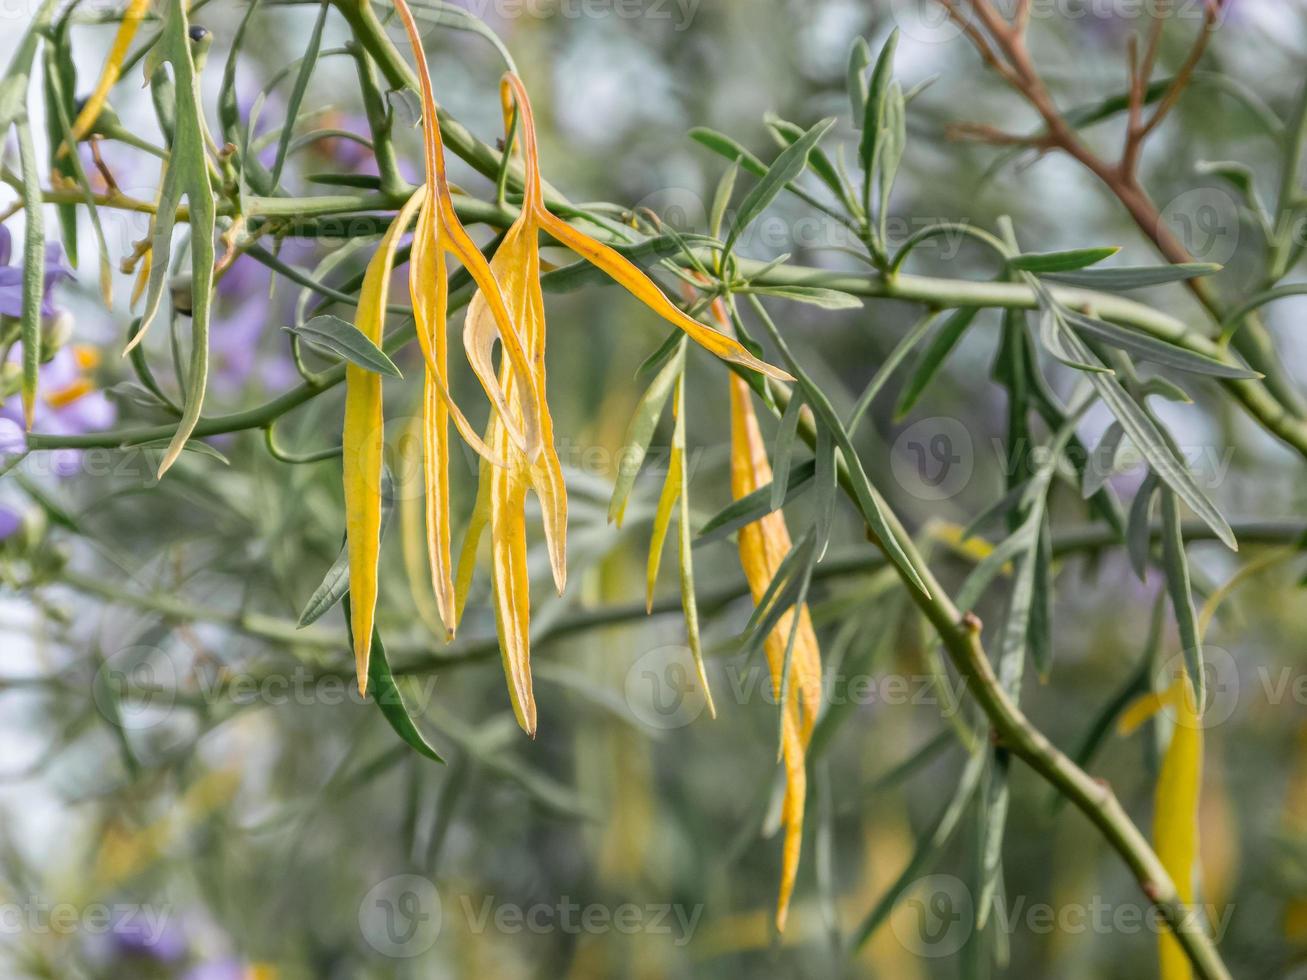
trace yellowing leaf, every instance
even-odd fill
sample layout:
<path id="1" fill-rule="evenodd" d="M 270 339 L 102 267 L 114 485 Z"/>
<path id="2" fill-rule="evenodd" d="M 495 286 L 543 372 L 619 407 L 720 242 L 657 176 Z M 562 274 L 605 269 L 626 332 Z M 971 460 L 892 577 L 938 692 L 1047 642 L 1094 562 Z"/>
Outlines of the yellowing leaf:
<path id="1" fill-rule="evenodd" d="M 734 339 L 690 317 L 674 305 L 645 273 L 613 249 L 595 240 L 552 214 L 545 206 L 539 179 L 533 115 L 525 86 L 511 71 L 504 76 L 504 87 L 511 90 L 521 118 L 527 170 L 526 191 L 522 210 L 532 212 L 540 228 L 569 249 L 604 272 L 657 314 L 682 330 L 693 340 L 718 357 L 781 380 L 793 380 L 788 374 L 757 359 Z"/>
<path id="2" fill-rule="evenodd" d="M 684 453 L 675 446 L 671 451 L 668 471 L 655 513 L 647 563 L 646 602 L 647 611 L 652 611 L 654 592 L 661 563 L 661 557 L 674 509 L 680 495 Z"/>
<path id="3" fill-rule="evenodd" d="M 525 400 L 519 423 L 512 420 L 507 394 L 496 377 L 489 355 L 495 339 L 500 340 L 515 378 L 528 391 L 533 392 L 535 385 L 521 340 L 510 316 L 499 285 L 486 260 L 463 227 L 455 211 L 448 182 L 436 104 L 418 28 L 406 0 L 395 0 L 395 7 L 403 22 L 415 56 L 423 112 L 427 199 L 424 209 L 430 212 L 420 227 L 421 249 L 451 253 L 467 268 L 478 288 L 489 315 L 488 320 L 469 311 L 465 336 L 470 364 L 507 429 L 511 440 L 531 459 L 539 453 L 541 435 L 535 397 Z M 445 305 L 435 297 L 427 297 L 428 307 L 433 309 L 432 323 L 444 321 Z M 423 278 L 419 283 L 421 291 L 436 290 L 434 280 Z M 437 394 L 452 407 L 446 386 L 438 386 Z"/>
<path id="4" fill-rule="evenodd" d="M 490 467 L 492 582 L 498 636 L 503 664 L 515 717 L 525 732 L 534 739 L 536 731 L 536 713 L 530 668 L 529 613 L 529 583 L 526 560 L 527 550 L 524 512 L 526 484 L 521 468 Z"/>
<path id="5" fill-rule="evenodd" d="M 1154 844 L 1159 858 L 1176 885 L 1178 900 L 1188 908 L 1194 902 L 1194 874 L 1199 844 L 1198 813 L 1202 777 L 1203 737 L 1202 721 L 1189 683 L 1183 675 L 1175 682 L 1177 715 L 1171 741 L 1164 758 L 1156 789 L 1154 823 Z M 1193 975 L 1190 961 L 1173 933 L 1168 930 L 1159 934 L 1160 980 L 1190 980 Z"/>
<path id="6" fill-rule="evenodd" d="M 149 7 L 149 0 L 130 0 L 124 12 L 99 79 L 72 124 L 67 144 L 60 152 L 66 152 L 69 145 L 75 144 L 85 137 L 101 114 L 109 93 L 118 80 L 131 43 Z"/>
<path id="7" fill-rule="evenodd" d="M 381 376 L 347 362 L 343 455 L 343 473 L 354 648 L 358 685 L 362 695 L 366 690 L 378 588 L 377 582 L 380 541 L 384 424 Z M 391 225 L 368 266 L 359 299 L 356 327 L 375 344 L 381 345 L 388 297 L 389 281 L 399 240 L 422 201 L 416 193 L 403 207 Z"/>
<path id="8" fill-rule="evenodd" d="M 756 358 L 734 339 L 690 317 L 671 302 L 644 272 L 613 249 L 583 233 L 542 208 L 540 214 L 540 223 L 545 232 L 584 259 L 603 271 L 661 317 L 680 329 L 706 350 L 723 359 L 780 380 L 793 380 L 789 374 Z"/>
<path id="9" fill-rule="evenodd" d="M 781 722 L 781 754 L 786 776 L 786 791 L 782 809 L 784 832 L 781 879 L 776 917 L 778 931 L 784 929 L 798 868 L 806 792 L 805 753 L 819 709 L 821 692 L 820 653 L 807 605 L 786 612 L 763 643 L 776 697 L 786 690 Z M 742 378 L 732 376 L 730 383 L 732 446 L 731 455 L 732 496 L 737 500 L 771 483 L 772 472 L 750 398 L 750 388 Z M 755 601 L 759 602 L 792 545 L 782 512 L 773 512 L 739 530 L 739 548 L 741 564 Z M 796 614 L 799 618 L 791 658 L 791 675 L 787 686 L 784 682 L 786 647 Z"/>

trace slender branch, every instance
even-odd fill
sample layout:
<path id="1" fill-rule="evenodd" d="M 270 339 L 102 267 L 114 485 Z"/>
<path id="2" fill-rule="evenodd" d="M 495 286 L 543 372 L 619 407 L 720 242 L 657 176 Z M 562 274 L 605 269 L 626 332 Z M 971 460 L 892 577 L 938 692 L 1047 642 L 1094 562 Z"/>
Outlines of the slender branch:
<path id="1" fill-rule="evenodd" d="M 99 577 L 65 569 L 55 584 L 111 602 L 151 611 L 170 621 L 211 623 L 231 628 L 257 639 L 288 645 L 348 653 L 348 643 L 340 633 L 311 627 L 301 629 L 291 620 L 271 615 L 219 609 L 169 594 L 128 592 Z M 395 675 L 424 674 L 498 658 L 498 639 L 489 636 L 460 641 L 440 652 L 433 652 L 429 642 L 390 638 L 387 645 Z M 680 595 L 669 595 L 647 608 L 643 600 L 575 611 L 554 620 L 532 640 L 537 647 L 592 629 L 645 621 L 652 616 L 679 615 L 682 611 Z M 1054 533 L 1053 556 L 1062 558 L 1121 547 L 1120 535 L 1107 524 L 1086 524 Z M 1279 546 L 1295 543 L 1307 535 L 1307 521 L 1252 520 L 1232 522 L 1232 528 L 1243 546 Z M 838 580 L 851 575 L 874 573 L 888 565 L 880 551 L 828 558 L 813 569 L 814 581 Z M 700 591 L 699 609 L 709 615 L 751 594 L 744 579 Z M 1198 521 L 1184 523 L 1182 533 L 1188 544 L 1218 541 L 1210 526 Z M 1153 542 L 1159 542 L 1164 529 L 1158 521 L 1149 528 Z M 341 676 L 346 676 L 350 667 L 342 659 Z"/>
<path id="2" fill-rule="evenodd" d="M 937 0 L 964 29 L 983 57 L 1043 118 L 1050 146 L 1063 150 L 1103 183 L 1127 210 L 1134 222 L 1168 262 L 1182 264 L 1195 260 L 1173 232 L 1135 175 L 1133 162 L 1141 148 L 1137 145 L 1120 161 L 1111 164 L 1091 151 L 1057 107 L 1030 56 L 1023 34 L 1007 23 L 990 0 L 967 0 L 974 17 L 989 35 L 980 37 L 973 20 L 960 12 L 956 0 Z M 1234 346 L 1255 369 L 1266 375 L 1266 389 L 1281 406 L 1270 410 L 1272 414 L 1290 413 L 1299 418 L 1307 416 L 1307 403 L 1284 369 L 1264 326 L 1258 318 L 1251 315 L 1234 339 Z M 1204 26 L 1182 69 L 1177 73 L 1152 118 L 1142 125 L 1145 134 L 1152 132 L 1178 100 L 1193 75 L 1219 19 L 1220 2 L 1205 0 Z M 1223 303 L 1208 279 L 1192 279 L 1186 284 L 1217 324 L 1226 319 Z M 1303 453 L 1301 444 L 1289 443 Z"/>
<path id="3" fill-rule="evenodd" d="M 1006 749 L 1022 760 L 1089 818 L 1131 870 L 1146 897 L 1163 915 L 1202 980 L 1230 980 L 1230 975 L 1201 919 L 1182 902 L 1177 887 L 1150 844 L 1127 814 L 1108 785 L 1088 774 L 1058 749 L 1035 727 L 999 683 L 981 641 L 982 623 L 971 610 L 959 610 L 935 576 L 893 510 L 872 490 L 899 547 L 926 588 L 919 589 L 897 562 L 892 565 L 909 595 L 937 632 L 948 655 L 992 725 L 995 737 Z M 788 404 L 790 393 L 786 385 L 768 380 L 780 411 Z M 802 417 L 798 429 L 805 442 L 816 446 L 815 421 Z M 856 494 L 841 457 L 837 456 L 841 486 L 850 497 Z M 884 543 L 873 541 L 884 551 Z"/>
<path id="4" fill-rule="evenodd" d="M 904 300 L 944 308 L 960 307 L 1037 309 L 1039 298 L 1031 288 L 1021 283 L 957 280 L 900 274 L 888 278 L 877 275 L 860 276 L 795 265 L 767 266 L 761 262 L 739 259 L 739 275 L 759 286 L 821 286 L 860 296 Z M 1179 319 L 1118 295 L 1071 287 L 1052 287 L 1053 296 L 1071 308 L 1093 310 L 1096 315 L 1228 364 L 1237 364 L 1225 349 Z M 263 427 L 344 380 L 344 365 L 337 365 L 320 373 L 316 385 L 303 384 L 261 405 L 231 414 L 201 418 L 194 433 L 199 438 Z M 1221 384 L 1234 395 L 1250 414 L 1267 430 L 1307 456 L 1307 423 L 1288 413 L 1259 380 L 1221 380 Z M 175 426 L 162 425 L 65 435 L 34 433 L 28 435 L 29 449 L 84 448 L 109 448 L 171 436 Z M 414 338 L 411 330 L 400 329 L 385 341 L 388 353 L 400 349 Z M 498 222 L 510 219 L 494 207 L 476 208 Z M 465 294 L 451 298 L 451 311 L 468 299 Z"/>

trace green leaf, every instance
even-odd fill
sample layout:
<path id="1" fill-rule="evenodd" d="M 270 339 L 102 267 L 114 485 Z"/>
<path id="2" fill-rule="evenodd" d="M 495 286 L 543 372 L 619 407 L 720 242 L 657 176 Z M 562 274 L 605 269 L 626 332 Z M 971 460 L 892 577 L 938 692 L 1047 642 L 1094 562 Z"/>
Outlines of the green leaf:
<path id="1" fill-rule="evenodd" d="M 225 466 L 230 466 L 230 460 L 218 450 L 211 445 L 202 441 L 190 441 L 184 446 L 182 451 L 204 456 L 220 463 Z M 127 449 L 156 450 L 166 451 L 170 443 L 169 438 L 165 437 L 138 443 L 124 443 L 122 448 Z"/>
<path id="2" fill-rule="evenodd" d="M 866 73 L 871 63 L 871 50 L 864 37 L 857 37 L 854 42 L 850 52 L 847 68 L 847 87 L 851 108 L 851 118 L 855 126 L 861 130 L 865 116 L 868 93 L 868 82 Z"/>
<path id="3" fill-rule="evenodd" d="M 886 95 L 882 117 L 882 129 L 877 148 L 877 176 L 879 195 L 877 214 L 879 225 L 880 240 L 882 245 L 888 240 L 887 225 L 889 210 L 889 200 L 906 147 L 906 107 L 902 89 L 898 81 L 892 81 Z"/>
<path id="4" fill-rule="evenodd" d="M 372 698 L 381 711 L 383 716 L 400 738 L 424 757 L 443 764 L 445 760 L 423 735 L 417 726 L 407 706 L 391 671 L 379 629 L 374 627 L 368 673 L 368 685 Z M 352 648 L 352 620 L 348 598 L 342 602 Z"/>
<path id="5" fill-rule="evenodd" d="M 689 492 L 689 468 L 685 463 L 686 453 L 684 387 L 685 381 L 683 373 L 676 384 L 674 409 L 677 418 L 672 440 L 683 464 L 676 468 L 679 481 L 678 506 L 678 557 L 679 581 L 688 645 L 692 654 L 710 717 L 716 718 L 716 710 L 707 676 L 703 652 L 695 582 Z"/>
<path id="6" fill-rule="evenodd" d="M 281 175 L 294 132 L 294 123 L 300 117 L 300 107 L 318 60 L 323 32 L 331 4 L 323 1 L 313 28 L 283 117 L 287 122 L 281 129 L 271 173 L 270 187 L 275 188 L 279 185 Z"/>
<path id="7" fill-rule="evenodd" d="M 925 335 L 934 321 L 934 313 L 926 313 L 904 336 L 878 368 L 849 414 L 847 426 L 851 436 L 856 431 L 878 394 L 910 352 Z"/>
<path id="8" fill-rule="evenodd" d="M 899 32 L 896 28 L 888 37 L 879 54 L 868 85 L 861 125 L 862 137 L 859 146 L 859 159 L 864 171 L 868 174 L 875 169 L 874 163 L 878 142 L 881 136 L 886 98 L 892 76 L 894 58 L 899 38 Z"/>
<path id="9" fill-rule="evenodd" d="M 709 230 L 710 237 L 720 238 L 726 212 L 733 194 L 740 167 L 738 159 L 725 171 L 716 188 L 710 213 Z"/>
<path id="10" fill-rule="evenodd" d="M 684 348 L 683 345 L 663 367 L 645 392 L 636 407 L 624 438 L 612 496 L 608 508 L 608 521 L 621 526 L 630 494 L 662 412 L 684 367 Z"/>
<path id="11" fill-rule="evenodd" d="M 169 0 L 158 46 L 160 61 L 171 62 L 176 86 L 176 125 L 159 197 L 151 239 L 152 261 L 141 330 L 144 334 L 158 314 L 165 289 L 177 209 L 184 195 L 188 204 L 191 232 L 192 334 L 184 413 L 158 472 L 161 477 L 177 458 L 199 419 L 207 386 L 209 357 L 209 324 L 215 257 L 216 206 L 209 176 L 199 77 L 195 67 L 188 33 L 189 27 L 184 0 Z"/>
<path id="12" fill-rule="evenodd" d="M 1050 676 L 1054 654 L 1053 637 L 1053 567 L 1052 536 L 1049 516 L 1046 512 L 1042 523 L 1036 561 L 1034 600 L 1030 615 L 1028 642 L 1032 659 L 1041 678 L 1045 680 Z"/>
<path id="13" fill-rule="evenodd" d="M 59 5 L 59 0 L 43 0 L 22 34 L 3 76 L 3 81 L 0 85 L 0 136 L 7 135 L 8 128 L 21 116 L 27 114 L 27 95 L 29 81 L 36 51 L 42 37 L 47 30 Z"/>
<path id="14" fill-rule="evenodd" d="M 810 152 L 835 122 L 835 118 L 827 118 L 817 123 L 787 148 L 781 152 L 762 178 L 749 192 L 741 204 L 725 243 L 724 254 L 730 254 L 739 237 L 758 216 L 762 213 L 787 185 L 801 174 L 806 167 Z"/>
<path id="15" fill-rule="evenodd" d="M 796 285 L 797 286 L 756 286 L 749 289 L 751 293 L 799 302 L 829 310 L 859 309 L 864 305 L 861 299 L 853 295 L 828 288 Z"/>
<path id="16" fill-rule="evenodd" d="M 670 358 L 678 352 L 685 335 L 680 329 L 673 329 L 659 347 L 640 364 L 635 373 L 635 379 L 651 378 L 659 372 Z"/>
<path id="17" fill-rule="evenodd" d="M 1080 372 L 1112 374 L 1111 369 L 1103 365 L 1072 331 L 1067 321 L 1067 311 L 1055 304 L 1045 307 L 1040 317 L 1039 326 L 1040 340 L 1045 349 L 1059 362 Z"/>
<path id="18" fill-rule="evenodd" d="M 901 420 L 910 412 L 926 389 L 938 374 L 949 355 L 956 346 L 979 312 L 979 308 L 963 308 L 955 311 L 939 328 L 915 365 L 911 376 L 901 395 L 895 411 L 895 420 Z"/>
<path id="19" fill-rule="evenodd" d="M 224 141 L 236 146 L 241 145 L 241 114 L 235 85 L 237 71 L 248 28 L 263 0 L 250 0 L 232 39 L 218 94 L 218 114 L 220 127 Z"/>
<path id="20" fill-rule="evenodd" d="M 838 485 L 838 476 L 836 460 L 836 446 L 830 432 L 824 427 L 818 427 L 814 461 L 815 465 L 814 475 L 817 492 L 814 521 L 814 528 L 818 551 L 818 561 L 823 558 L 827 549 L 834 518 L 834 511 Z"/>
<path id="21" fill-rule="evenodd" d="M 873 486 L 845 428 L 829 400 L 799 363 L 757 297 L 749 297 L 755 310 L 780 350 L 789 368 L 821 424 L 827 427 L 843 456 L 859 510 L 891 562 L 896 565 L 907 580 L 924 593 L 929 593 L 924 582 L 904 551 L 895 533 L 886 519 L 879 494 Z"/>
<path id="22" fill-rule="evenodd" d="M 1217 177 L 1225 181 L 1240 194 L 1246 207 L 1257 217 L 1268 234 L 1274 234 L 1270 218 L 1257 190 L 1255 173 L 1251 167 L 1244 163 L 1236 161 L 1197 161 L 1194 166 L 1195 172 L 1200 175 Z"/>
<path id="23" fill-rule="evenodd" d="M 1236 365 L 1228 364 L 1142 333 L 1105 321 L 1071 311 L 1065 311 L 1064 318 L 1071 328 L 1084 337 L 1099 341 L 1129 353 L 1140 359 L 1189 373 L 1226 379 L 1255 379 L 1262 376 L 1256 372 Z"/>
<path id="24" fill-rule="evenodd" d="M 1183 404 L 1193 404 L 1192 398 L 1179 386 L 1160 376 L 1154 376 L 1145 380 L 1139 389 L 1141 397 L 1161 397 L 1167 400 Z"/>
<path id="25" fill-rule="evenodd" d="M 1199 487 L 1185 465 L 1173 455 L 1155 424 L 1114 378 L 1100 374 L 1089 374 L 1089 380 L 1114 416 L 1121 422 L 1126 434 L 1143 455 L 1160 480 L 1172 489 L 1194 513 L 1210 527 L 1221 541 L 1232 550 L 1237 550 L 1238 545 L 1228 524 Z"/>
<path id="26" fill-rule="evenodd" d="M 1188 263 L 1175 265 L 1087 269 L 1044 274 L 1046 279 L 1062 284 L 1092 289 L 1112 291 L 1127 291 L 1153 286 L 1190 280 L 1214 274 L 1222 270 L 1220 265 L 1209 263 Z"/>
<path id="27" fill-rule="evenodd" d="M 297 629 L 307 627 L 318 620 L 349 592 L 349 557 L 346 543 L 342 543 L 340 552 L 301 613 L 297 623 Z M 394 506 L 394 490 L 392 477 L 388 467 L 383 468 L 381 493 L 382 507 L 380 534 L 384 536 Z"/>
<path id="28" fill-rule="evenodd" d="M 80 153 L 68 152 L 58 159 L 62 169 L 56 168 L 63 175 L 71 174 L 71 178 L 81 192 L 82 200 L 90 219 L 98 247 L 100 285 L 103 296 L 107 301 L 111 293 L 112 273 L 110 255 L 97 204 Z M 71 130 L 72 106 L 72 69 L 61 69 L 52 50 L 46 49 L 45 80 L 48 92 L 47 119 L 52 142 L 64 143 L 63 135 Z M 74 208 L 70 207 L 61 210 L 65 251 L 70 251 L 70 263 L 76 266 L 76 226 Z"/>
<path id="29" fill-rule="evenodd" d="M 26 426 L 30 429 L 36 401 L 39 369 L 42 357 L 41 346 L 41 308 L 44 296 L 45 237 L 40 177 L 35 148 L 28 119 L 25 114 L 18 119 L 17 130 L 22 176 L 22 192 L 24 204 L 25 228 L 22 286 L 21 334 L 22 342 L 22 397 Z"/>
<path id="30" fill-rule="evenodd" d="M 62 152 L 71 128 L 71 120 L 75 115 L 76 70 L 72 57 L 68 33 L 69 18 L 67 12 L 58 20 L 48 35 L 45 49 L 43 78 L 45 91 L 47 139 L 51 174 L 71 183 L 77 181 L 80 159 L 74 160 L 75 153 Z M 70 266 L 75 269 L 78 265 L 77 208 L 75 204 L 65 203 L 54 206 L 60 227 L 60 238 Z"/>
<path id="31" fill-rule="evenodd" d="M 725 537 L 742 527 L 749 525 L 777 509 L 771 505 L 774 498 L 774 482 L 760 488 L 728 505 L 706 522 L 696 539 L 696 545 L 703 544 Z M 783 505 L 795 499 L 811 487 L 815 472 L 815 461 L 808 460 L 791 467 L 785 485 Z"/>
<path id="32" fill-rule="evenodd" d="M 1187 672 L 1200 713 L 1205 702 L 1205 676 L 1202 655 L 1202 643 L 1193 598 L 1188 564 L 1182 534 L 1179 500 L 1173 492 L 1164 489 L 1160 495 L 1163 524 L 1162 544 L 1163 564 L 1167 586 L 1180 637 Z"/>
<path id="33" fill-rule="evenodd" d="M 810 530 L 785 555 L 756 606 L 740 638 L 740 655 L 746 658 L 758 650 L 766 638 L 775 630 L 786 611 L 802 603 L 817 557 L 815 537 Z"/>
<path id="34" fill-rule="evenodd" d="M 904 893 L 937 862 L 950 842 L 977 788 L 988 757 L 988 752 L 978 751 L 970 756 L 959 778 L 957 788 L 951 800 L 937 815 L 920 840 L 907 865 L 852 934 L 851 949 L 860 949 L 886 920 Z"/>
<path id="35" fill-rule="evenodd" d="M 285 331 L 299 337 L 308 343 L 368 371 L 398 378 L 402 377 L 400 370 L 386 354 L 352 323 L 334 315 L 322 314 L 311 319 L 302 325 L 283 327 Z"/>
<path id="36" fill-rule="evenodd" d="M 1148 462 L 1159 479 L 1177 493 L 1183 502 L 1216 533 L 1217 537 L 1232 550 L 1237 550 L 1237 543 L 1228 524 L 1197 484 L 1185 465 L 1175 456 L 1161 431 L 1145 410 L 1130 396 L 1115 377 L 1100 367 L 1092 367 L 1097 359 L 1084 343 L 1065 322 L 1067 311 L 1059 309 L 1055 302 L 1046 307 L 1044 323 L 1049 325 L 1046 331 L 1042 331 L 1046 344 L 1051 340 L 1066 354 L 1066 363 L 1080 362 L 1088 366 L 1086 376 L 1111 413 L 1122 425 L 1126 434 Z M 1044 291 L 1043 298 L 1047 302 L 1051 297 Z"/>
<path id="37" fill-rule="evenodd" d="M 793 395 L 783 412 L 773 446 L 773 468 L 772 491 L 770 501 L 772 512 L 778 510 L 783 506 L 788 493 L 789 477 L 799 422 L 804 401 L 801 395 Z"/>
<path id="38" fill-rule="evenodd" d="M 1125 432 L 1119 421 L 1114 420 L 1106 431 L 1093 451 L 1082 472 L 1082 495 L 1086 500 L 1099 491 L 1110 477 L 1116 473 L 1116 458 Z"/>
<path id="39" fill-rule="evenodd" d="M 695 127 L 689 131 L 690 138 L 728 160 L 738 163 L 741 168 L 755 176 L 762 177 L 767 173 L 767 166 L 754 154 L 742 144 L 727 135 L 706 127 Z"/>
<path id="40" fill-rule="evenodd" d="M 1116 254 L 1120 249 L 1116 247 L 1101 247 L 1042 253 L 1026 253 L 1014 256 L 1009 261 L 1009 267 L 1014 270 L 1028 272 L 1036 274 L 1061 273 L 1082 269 L 1102 261 Z"/>
<path id="41" fill-rule="evenodd" d="M 839 200 L 846 200 L 846 190 L 837 168 L 831 160 L 819 146 L 813 146 L 807 161 L 813 172 Z M 788 147 L 802 138 L 804 131 L 800 126 L 768 112 L 764 120 L 782 148 Z"/>
<path id="42" fill-rule="evenodd" d="M 1155 473 L 1150 471 L 1139 488 L 1132 503 L 1127 520 L 1126 533 L 1127 554 L 1133 570 L 1141 581 L 1146 581 L 1148 565 L 1151 553 L 1151 511 L 1152 501 L 1157 492 L 1159 482 Z"/>

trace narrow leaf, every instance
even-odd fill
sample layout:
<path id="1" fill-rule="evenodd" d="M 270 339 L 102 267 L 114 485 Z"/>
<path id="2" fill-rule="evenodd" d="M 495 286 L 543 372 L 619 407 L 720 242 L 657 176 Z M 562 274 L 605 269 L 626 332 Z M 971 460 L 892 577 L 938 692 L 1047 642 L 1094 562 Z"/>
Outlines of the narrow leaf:
<path id="1" fill-rule="evenodd" d="M 711 518 L 702 528 L 696 540 L 698 545 L 722 538 L 776 510 L 772 505 L 775 485 L 774 481 L 734 501 Z M 786 480 L 782 504 L 788 503 L 812 487 L 815 470 L 815 461 L 809 460 L 792 467 Z"/>
<path id="2" fill-rule="evenodd" d="M 766 174 L 750 191 L 741 204 L 725 243 L 724 252 L 730 254 L 740 236 L 748 227 L 770 204 L 789 183 L 801 174 L 807 165 L 809 154 L 835 122 L 835 118 L 827 118 L 817 123 L 781 153 L 768 169 Z"/>
<path id="3" fill-rule="evenodd" d="M 1160 492 L 1163 527 L 1162 542 L 1163 563 L 1168 591 L 1177 624 L 1188 676 L 1199 713 L 1205 703 L 1205 673 L 1203 664 L 1202 641 L 1193 599 L 1189 570 L 1182 534 L 1179 502 L 1175 494 L 1167 489 Z"/>
<path id="4" fill-rule="evenodd" d="M 608 521 L 621 526 L 631 491 L 666 403 L 684 368 L 684 346 L 663 367 L 648 388 L 637 405 L 624 437 L 613 492 L 608 509 Z"/>
<path id="5" fill-rule="evenodd" d="M 298 326 L 283 327 L 287 332 L 300 337 L 307 342 L 357 367 L 379 374 L 398 378 L 402 377 L 401 372 L 385 352 L 355 325 L 331 314 L 322 314 Z"/>
<path id="6" fill-rule="evenodd" d="M 1096 268 L 1044 274 L 1046 279 L 1062 284 L 1079 287 L 1111 291 L 1126 291 L 1198 278 L 1215 274 L 1221 270 L 1221 266 L 1208 263 L 1187 263 L 1166 266 L 1121 267 L 1115 268 Z"/>
<path id="7" fill-rule="evenodd" d="M 420 731 L 393 676 L 379 631 L 375 627 L 370 645 L 372 652 L 369 664 L 369 684 L 373 698 L 388 723 L 400 738 L 420 754 L 433 761 L 443 764 L 445 760 Z M 353 624 L 349 599 L 345 598 L 343 605 L 347 626 L 351 636 L 351 645 L 355 645 L 353 638 Z"/>
<path id="8" fill-rule="evenodd" d="M 1009 258 L 1008 265 L 1012 270 L 1028 272 L 1040 275 L 1050 273 L 1063 273 L 1083 269 L 1111 257 L 1121 250 L 1117 247 L 1101 247 L 1042 253 L 1025 253 Z"/>
<path id="9" fill-rule="evenodd" d="M 915 365 L 911 376 L 900 397 L 895 413 L 895 419 L 902 419 L 910 412 L 926 389 L 938 374 L 947 358 L 980 312 L 978 308 L 963 308 L 955 311 L 939 328 Z"/>
<path id="10" fill-rule="evenodd" d="M 1253 379 L 1261 377 L 1259 373 L 1239 366 L 1225 363 L 1134 330 L 1068 310 L 1064 316 L 1070 326 L 1082 336 L 1098 341 L 1127 352 L 1140 359 L 1189 373 L 1227 379 Z"/>

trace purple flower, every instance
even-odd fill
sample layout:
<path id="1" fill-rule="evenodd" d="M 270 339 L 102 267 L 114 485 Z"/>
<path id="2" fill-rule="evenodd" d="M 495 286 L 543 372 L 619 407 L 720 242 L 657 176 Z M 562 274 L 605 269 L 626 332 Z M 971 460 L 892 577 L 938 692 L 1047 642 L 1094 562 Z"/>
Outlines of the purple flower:
<path id="1" fill-rule="evenodd" d="M 139 924 L 115 921 L 112 934 L 114 956 L 121 958 L 130 958 L 175 964 L 185 958 L 188 948 L 185 936 L 180 927 L 170 922 L 156 934 L 152 929 Z"/>
<path id="2" fill-rule="evenodd" d="M 94 386 L 91 375 L 99 361 L 98 350 L 82 345 L 72 345 L 59 349 L 50 360 L 41 366 L 34 428 L 41 432 L 58 435 L 72 435 L 103 430 L 112 426 L 117 416 L 116 409 L 103 392 Z M 21 399 L 16 393 L 0 404 L 0 455 L 22 451 L 25 445 Z M 58 450 L 53 455 L 53 471 L 60 476 L 68 476 L 77 471 L 82 453 L 76 450 Z M 13 351 L 11 360 L 19 357 L 19 351 Z"/>
<path id="3" fill-rule="evenodd" d="M 247 974 L 244 966 L 240 961 L 233 959 L 226 959 L 207 963 L 198 964 L 187 971 L 183 976 L 183 980 L 244 980 Z"/>
<path id="4" fill-rule="evenodd" d="M 268 270 L 251 257 L 241 255 L 218 283 L 217 292 L 220 305 L 211 334 L 212 383 L 215 391 L 222 394 L 239 392 L 252 377 L 270 391 L 293 385 L 298 379 L 289 355 L 289 342 L 277 327 L 284 321 L 271 302 Z M 287 251 L 298 251 L 288 242 L 281 255 L 288 260 Z"/>
<path id="5" fill-rule="evenodd" d="M 12 252 L 12 235 L 7 227 L 0 225 L 0 315 L 15 317 L 21 316 L 23 303 L 23 271 L 21 266 L 11 266 Z M 61 279 L 71 278 L 71 273 L 63 264 L 61 247 L 56 243 L 49 243 L 46 250 L 45 269 L 45 288 L 41 310 L 42 316 L 51 317 L 56 311 L 53 302 L 53 287 Z"/>
<path id="6" fill-rule="evenodd" d="M 0 542 L 18 533 L 22 525 L 22 513 L 0 501 Z"/>

